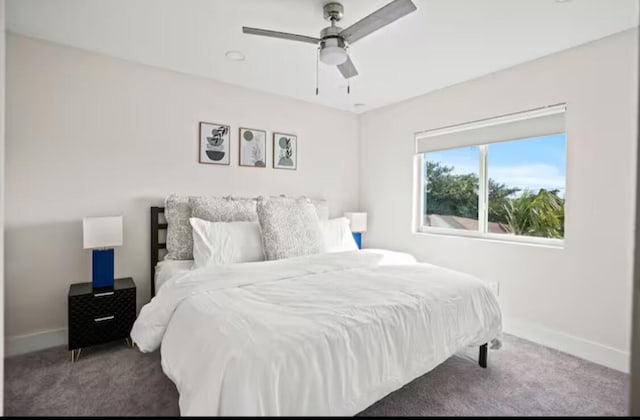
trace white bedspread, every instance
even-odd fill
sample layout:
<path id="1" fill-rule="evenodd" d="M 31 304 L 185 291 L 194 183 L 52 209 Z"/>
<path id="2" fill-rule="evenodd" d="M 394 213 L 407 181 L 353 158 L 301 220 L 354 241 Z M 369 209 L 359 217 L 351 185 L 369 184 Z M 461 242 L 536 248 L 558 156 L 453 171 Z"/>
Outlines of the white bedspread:
<path id="1" fill-rule="evenodd" d="M 193 260 L 163 260 L 158 262 L 155 268 L 155 289 L 156 295 L 165 282 L 189 272 L 193 265 Z"/>
<path id="2" fill-rule="evenodd" d="M 501 314 L 495 297 L 486 285 L 474 277 L 427 264 L 412 263 L 410 258 L 392 258 L 387 266 L 382 255 L 374 252 L 354 251 L 275 261 L 239 264 L 225 268 L 191 271 L 167 281 L 154 299 L 143 308 L 131 332 L 132 337 L 142 351 L 153 351 L 161 345 L 163 371 L 174 381 L 180 394 L 181 415 L 354 415 L 389 393 L 430 370 L 467 345 L 480 345 L 501 336 Z"/>

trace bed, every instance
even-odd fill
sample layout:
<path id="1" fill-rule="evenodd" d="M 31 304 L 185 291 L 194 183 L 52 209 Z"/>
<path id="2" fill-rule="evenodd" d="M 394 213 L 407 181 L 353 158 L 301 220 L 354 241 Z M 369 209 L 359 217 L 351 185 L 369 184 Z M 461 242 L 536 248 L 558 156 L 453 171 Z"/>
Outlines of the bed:
<path id="1" fill-rule="evenodd" d="M 495 296 L 486 284 L 471 276 L 433 265 L 416 262 L 410 255 L 381 250 L 367 250 L 320 254 L 280 260 L 237 264 L 226 267 L 191 270 L 188 263 L 158 265 L 159 254 L 165 245 L 159 241 L 159 232 L 167 227 L 158 220 L 164 209 L 155 207 L 151 211 L 151 295 L 155 297 L 143 308 L 131 334 L 139 349 L 146 352 L 160 348 L 163 371 L 175 384 L 180 394 L 181 415 L 318 415 L 355 415 L 383 397 L 434 368 L 466 346 L 479 346 L 479 366 L 487 367 L 487 344 L 501 337 L 501 313 Z"/>

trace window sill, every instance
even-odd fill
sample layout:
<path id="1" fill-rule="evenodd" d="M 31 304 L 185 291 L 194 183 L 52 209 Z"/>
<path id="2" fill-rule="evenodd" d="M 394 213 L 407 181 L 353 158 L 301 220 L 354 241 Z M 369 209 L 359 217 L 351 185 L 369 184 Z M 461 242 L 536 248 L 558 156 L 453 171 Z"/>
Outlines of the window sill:
<path id="1" fill-rule="evenodd" d="M 520 245 L 539 246 L 557 249 L 565 249 L 565 240 L 561 239 L 519 236 L 508 234 L 483 233 L 479 232 L 432 227 L 426 227 L 422 226 L 413 232 L 415 234 L 456 237 L 473 239 L 504 243 Z"/>

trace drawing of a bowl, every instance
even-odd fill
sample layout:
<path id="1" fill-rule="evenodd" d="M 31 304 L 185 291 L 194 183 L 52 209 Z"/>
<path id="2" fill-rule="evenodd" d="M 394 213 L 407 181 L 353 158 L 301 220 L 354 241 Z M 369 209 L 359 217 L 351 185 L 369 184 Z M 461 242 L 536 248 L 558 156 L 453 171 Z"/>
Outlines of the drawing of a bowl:
<path id="1" fill-rule="evenodd" d="M 293 161 L 289 158 L 283 157 L 279 159 L 278 165 L 281 166 L 289 166 L 293 167 Z"/>
<path id="2" fill-rule="evenodd" d="M 223 145 L 219 146 L 217 146 L 207 145 L 206 149 L 206 154 L 209 158 L 210 159 L 214 161 L 219 161 L 223 159 L 225 155 L 224 147 Z"/>
<path id="3" fill-rule="evenodd" d="M 207 139 L 208 145 L 213 146 L 220 146 L 223 142 L 223 138 L 221 137 L 207 137 Z"/>

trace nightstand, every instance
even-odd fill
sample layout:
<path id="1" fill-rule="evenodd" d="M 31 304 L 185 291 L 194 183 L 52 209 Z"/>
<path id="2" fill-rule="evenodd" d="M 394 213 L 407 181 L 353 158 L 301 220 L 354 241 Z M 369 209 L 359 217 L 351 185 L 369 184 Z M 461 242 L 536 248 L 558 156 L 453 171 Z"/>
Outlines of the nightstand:
<path id="1" fill-rule="evenodd" d="M 72 362 L 77 360 L 83 347 L 104 343 L 124 338 L 130 345 L 129 335 L 136 317 L 136 286 L 132 278 L 115 279 L 114 286 L 107 288 L 93 289 L 92 282 L 72 284 L 69 289 L 68 300 L 68 348 L 71 353 Z"/>

